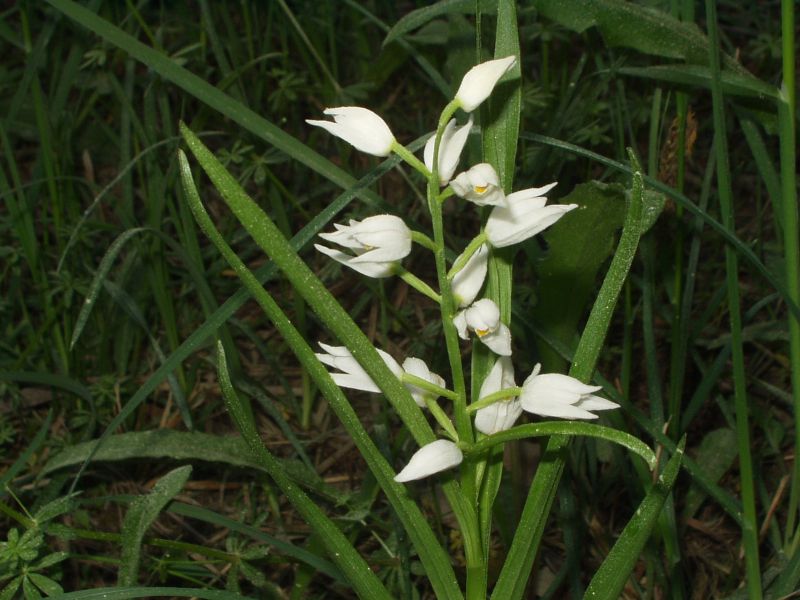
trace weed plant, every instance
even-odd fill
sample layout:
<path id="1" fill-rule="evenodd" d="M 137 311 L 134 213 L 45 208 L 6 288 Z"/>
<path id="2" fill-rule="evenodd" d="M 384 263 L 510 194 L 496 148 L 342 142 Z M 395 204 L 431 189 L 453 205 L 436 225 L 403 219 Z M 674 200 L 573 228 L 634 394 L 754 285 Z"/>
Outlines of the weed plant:
<path id="1" fill-rule="evenodd" d="M 393 499 L 315 378 L 194 218 L 186 173 L 217 231 L 305 341 L 330 340 L 330 324 L 260 249 L 209 178 L 195 151 L 203 146 L 268 216 L 374 346 L 398 356 L 423 356 L 434 373 L 449 369 L 439 306 L 399 278 L 367 279 L 313 251 L 313 243 L 335 223 L 391 212 L 419 231 L 430 226 L 419 174 L 396 158 L 376 159 L 305 123 L 332 106 L 367 106 L 390 123 L 395 137 L 418 154 L 468 68 L 492 58 L 517 55 L 520 75 L 481 108 L 460 165 L 493 162 L 508 192 L 559 181 L 548 202 L 580 205 L 580 216 L 496 257 L 493 292 L 513 269 L 514 293 L 503 300 L 504 320 L 512 324 L 515 362 L 579 377 L 622 408 L 604 415 L 603 424 L 645 441 L 660 459 L 656 471 L 619 446 L 590 437 L 517 439 L 493 455 L 499 483 L 492 532 L 483 540 L 485 588 L 495 598 L 783 598 L 800 588 L 800 469 L 794 460 L 800 433 L 800 277 L 797 216 L 794 3 L 783 2 L 471 2 L 412 3 L 335 1 L 82 3 L 52 1 L 8 3 L 0 10 L 0 442 L 0 598 L 59 596 L 82 598 L 181 597 L 352 598 L 360 585 L 328 546 L 334 534 L 347 540 L 388 598 L 444 598 L 401 512 L 417 506 L 456 581 L 445 589 L 469 590 L 464 538 L 446 496 L 448 478 L 433 477 L 407 487 L 403 505 Z M 646 223 L 602 344 L 588 367 L 574 362 L 591 333 L 595 300 L 618 253 L 639 181 Z M 381 458 L 398 471 L 418 448 L 411 432 L 383 396 L 349 391 L 346 396 Z M 447 243 L 462 249 L 488 215 L 451 201 L 443 205 Z M 434 262 L 416 253 L 403 266 L 428 283 L 438 280 Z M 321 516 L 300 505 L 286 486 L 310 497 Z M 657 479 L 680 461 L 680 472 L 668 486 Z"/>

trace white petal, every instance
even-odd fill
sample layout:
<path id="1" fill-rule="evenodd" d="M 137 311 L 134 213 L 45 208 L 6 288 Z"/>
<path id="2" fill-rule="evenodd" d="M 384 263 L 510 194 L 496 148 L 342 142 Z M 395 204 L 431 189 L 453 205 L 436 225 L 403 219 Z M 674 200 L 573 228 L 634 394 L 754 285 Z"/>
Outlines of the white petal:
<path id="1" fill-rule="evenodd" d="M 454 173 L 473 124 L 473 119 L 471 115 L 468 122 L 460 128 L 456 128 L 456 120 L 452 118 L 443 131 L 440 143 L 438 172 L 441 186 L 445 186 L 450 180 Z M 424 150 L 424 161 L 430 171 L 433 167 L 433 158 L 435 139 L 435 134 L 426 143 Z"/>
<path id="2" fill-rule="evenodd" d="M 461 173 L 450 184 L 454 192 L 461 197 L 480 206 L 490 205 L 495 206 L 502 206 L 506 204 L 506 197 L 500 185 L 498 175 L 492 166 L 487 163 L 480 163 Z"/>
<path id="3" fill-rule="evenodd" d="M 488 61 L 475 66 L 466 73 L 454 98 L 459 101 L 461 108 L 467 112 L 471 112 L 489 96 L 498 81 L 506 72 L 512 68 L 516 61 L 515 56 L 509 56 L 504 58 Z"/>
<path id="4" fill-rule="evenodd" d="M 446 383 L 442 377 L 435 373 L 431 372 L 425 362 L 418 358 L 414 357 L 408 357 L 403 361 L 402 368 L 405 372 L 425 380 L 442 388 L 446 387 Z M 404 384 L 411 394 L 417 404 L 421 407 L 425 407 L 424 395 L 431 396 L 435 398 L 435 394 L 431 393 L 409 383 Z"/>
<path id="5" fill-rule="evenodd" d="M 371 392 L 379 393 L 380 389 L 345 346 L 333 346 L 319 342 L 320 347 L 324 350 L 325 354 L 317 353 L 316 357 L 323 363 L 342 372 L 330 374 L 334 381 L 339 386 Z M 376 349 L 379 355 L 393 374 L 399 378 L 403 371 L 400 365 L 389 354 L 382 350 Z"/>
<path id="6" fill-rule="evenodd" d="M 510 356 L 512 352 L 511 347 L 511 336 L 510 331 L 505 324 L 500 323 L 494 331 L 479 338 L 489 349 L 500 356 Z"/>
<path id="7" fill-rule="evenodd" d="M 504 247 L 518 243 L 535 235 L 554 223 L 577 205 L 556 205 L 545 206 L 546 199 L 543 195 L 555 186 L 555 182 L 539 188 L 531 188 L 513 193 L 506 197 L 506 206 L 499 206 L 492 211 L 486 225 L 486 235 L 493 247 Z"/>
<path id="8" fill-rule="evenodd" d="M 498 307 L 495 302 L 490 299 L 484 298 L 471 305 L 466 311 L 466 322 L 468 327 L 474 331 L 480 336 L 482 336 L 497 329 L 500 323 L 500 312 Z"/>
<path id="9" fill-rule="evenodd" d="M 591 420 L 599 417 L 592 413 L 572 405 L 546 402 L 525 403 L 523 400 L 521 405 L 523 410 L 542 416 L 561 418 L 570 420 L 579 419 Z"/>
<path id="10" fill-rule="evenodd" d="M 594 395 L 590 395 L 582 398 L 575 406 L 588 411 L 594 411 L 609 410 L 619 408 L 619 404 L 614 402 Z"/>
<path id="11" fill-rule="evenodd" d="M 354 257 L 337 250 L 315 244 L 315 248 L 320 252 L 326 255 L 340 263 L 351 268 L 364 275 L 375 278 L 385 278 L 393 275 L 396 264 L 395 262 L 373 262 L 353 263 Z"/>
<path id="12" fill-rule="evenodd" d="M 522 407 L 520 401 L 515 399 L 508 401 L 500 401 L 477 411 L 475 419 L 475 425 L 478 430 L 483 433 L 489 435 L 511 428 L 522 413 Z"/>
<path id="13" fill-rule="evenodd" d="M 453 321 L 458 333 L 459 337 L 464 340 L 468 340 L 470 336 L 469 336 L 466 317 L 466 310 L 462 310 L 457 313 L 454 318 Z"/>
<path id="14" fill-rule="evenodd" d="M 458 307 L 464 307 L 469 305 L 473 302 L 483 285 L 487 271 L 488 259 L 488 248 L 486 244 L 482 244 L 473 254 L 461 270 L 453 277 L 452 286 L 452 291 Z M 461 257 L 456 259 L 457 262 Z"/>
<path id="15" fill-rule="evenodd" d="M 390 129 L 383 119 L 373 112 L 362 107 L 347 106 L 327 109 L 323 113 L 333 117 L 334 121 L 314 120 L 305 120 L 309 124 L 321 127 L 352 145 L 359 150 L 377 156 L 385 157 L 389 155 L 395 139 Z"/>
<path id="16" fill-rule="evenodd" d="M 420 448 L 412 457 L 404 469 L 395 477 L 395 481 L 402 483 L 423 478 L 458 465 L 463 461 L 463 454 L 456 444 L 448 440 L 437 440 Z"/>
<path id="17" fill-rule="evenodd" d="M 520 399 L 523 410 L 544 416 L 572 419 L 594 419 L 598 417 L 589 411 L 618 408 L 617 404 L 608 400 L 592 395 L 592 393 L 601 390 L 600 386 L 594 386 L 588 385 L 572 377 L 561 374 L 539 374 L 539 364 L 523 384 L 523 390 Z"/>
<path id="18" fill-rule="evenodd" d="M 509 357 L 500 357 L 495 362 L 481 387 L 479 395 L 479 399 L 483 398 L 504 389 L 517 386 L 514 379 L 514 367 Z"/>

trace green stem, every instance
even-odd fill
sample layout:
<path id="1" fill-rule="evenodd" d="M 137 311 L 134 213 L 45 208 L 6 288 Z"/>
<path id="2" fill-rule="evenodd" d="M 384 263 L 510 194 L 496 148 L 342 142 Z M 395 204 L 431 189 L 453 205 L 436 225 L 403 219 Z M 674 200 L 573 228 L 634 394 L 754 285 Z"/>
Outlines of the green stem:
<path id="1" fill-rule="evenodd" d="M 426 395 L 424 397 L 424 401 L 427 407 L 436 421 L 444 430 L 451 439 L 452 441 L 457 442 L 459 441 L 458 435 L 450 419 L 436 401 L 435 399 Z"/>
<path id="2" fill-rule="evenodd" d="M 447 278 L 452 281 L 456 274 L 462 270 L 475 252 L 486 242 L 487 238 L 485 232 L 481 231 L 467 246 L 462 253 L 457 259 L 447 274 Z"/>
<path id="3" fill-rule="evenodd" d="M 412 230 L 411 235 L 412 241 L 432 251 L 435 251 L 435 244 L 433 240 L 422 232 Z"/>
<path id="4" fill-rule="evenodd" d="M 796 302 L 800 299 L 800 241 L 798 237 L 798 213 L 796 189 L 796 125 L 794 117 L 796 108 L 794 28 L 794 1 L 782 0 L 782 11 L 783 85 L 778 105 L 781 175 L 781 204 L 783 215 L 784 249 L 787 289 L 792 299 Z M 789 325 L 790 358 L 795 430 L 795 456 L 800 455 L 800 320 L 790 313 L 788 317 Z M 800 536 L 800 526 L 794 532 L 800 499 L 800 460 L 795 460 L 787 521 L 787 541 L 793 536 Z"/>
<path id="5" fill-rule="evenodd" d="M 453 400 L 457 400 L 457 394 L 449 389 L 439 386 L 429 381 L 406 372 L 402 374 L 400 378 L 402 382 L 412 385 L 430 393 Z"/>
<path id="6" fill-rule="evenodd" d="M 726 245 L 725 250 L 728 303 L 732 345 L 732 358 L 737 440 L 739 452 L 741 490 L 744 516 L 742 534 L 747 579 L 748 597 L 754 600 L 760 600 L 762 596 L 757 520 L 748 413 L 749 413 L 744 362 L 737 254 L 731 246 Z M 706 9 L 709 38 L 709 59 L 712 78 L 711 85 L 714 129 L 716 133 L 717 175 L 719 200 L 723 225 L 731 232 L 735 231 L 732 191 L 720 69 L 719 42 L 715 0 L 706 0 Z"/>
<path id="7" fill-rule="evenodd" d="M 415 155 L 404 146 L 395 141 L 392 145 L 391 150 L 407 163 L 420 173 L 427 179 L 431 178 L 431 173 L 424 163 L 418 159 Z"/>
<path id="8" fill-rule="evenodd" d="M 491 405 L 500 401 L 510 400 L 511 398 L 519 396 L 522 392 L 522 387 L 511 387 L 509 388 L 505 388 L 481 398 L 480 400 L 471 404 L 467 407 L 467 412 L 471 413 Z"/>
<path id="9" fill-rule="evenodd" d="M 434 291 L 430 286 L 400 265 L 398 265 L 395 270 L 395 274 L 401 279 L 409 285 L 438 304 L 441 304 L 441 296 Z"/>

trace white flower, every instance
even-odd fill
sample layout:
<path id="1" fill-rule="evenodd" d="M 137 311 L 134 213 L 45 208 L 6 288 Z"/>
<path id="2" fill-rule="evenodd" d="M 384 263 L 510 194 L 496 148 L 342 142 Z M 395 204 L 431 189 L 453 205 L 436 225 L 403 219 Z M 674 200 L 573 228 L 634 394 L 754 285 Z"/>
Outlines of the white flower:
<path id="1" fill-rule="evenodd" d="M 445 380 L 437 374 L 431 372 L 424 361 L 418 358 L 413 357 L 409 357 L 404 360 L 402 366 L 403 370 L 407 373 L 425 380 L 440 387 L 445 388 L 446 384 Z M 416 403 L 422 408 L 426 407 L 425 396 L 434 399 L 439 396 L 409 383 L 405 383 L 405 387 L 408 389 Z"/>
<path id="2" fill-rule="evenodd" d="M 438 174 L 441 186 L 445 186 L 453 176 L 473 123 L 473 119 L 472 115 L 464 126 L 457 128 L 455 119 L 451 119 L 445 128 L 440 141 L 438 167 Z M 426 143 L 423 154 L 425 164 L 429 170 L 433 171 L 433 162 L 434 148 L 436 136 L 434 134 Z"/>
<path id="3" fill-rule="evenodd" d="M 488 435 L 511 428 L 522 413 L 521 401 L 512 397 L 494 403 L 477 411 L 475 419 L 475 426 L 481 432 Z M 500 357 L 494 364 L 481 388 L 479 397 L 483 398 L 504 389 L 515 387 L 513 366 L 509 357 Z"/>
<path id="4" fill-rule="evenodd" d="M 340 373 L 331 373 L 331 377 L 338 386 L 371 392 L 380 393 L 380 389 L 345 346 L 332 346 L 319 342 L 320 347 L 327 353 L 317 353 L 316 356 L 322 363 L 342 372 Z M 402 367 L 387 353 L 377 348 L 378 353 L 390 370 L 399 378 L 403 372 Z"/>
<path id="5" fill-rule="evenodd" d="M 324 113 L 333 117 L 333 121 L 306 119 L 307 124 L 321 127 L 352 145 L 359 150 L 380 157 L 388 156 L 395 141 L 393 134 L 383 119 L 372 111 L 361 107 L 348 106 L 325 109 Z"/>
<path id="6" fill-rule="evenodd" d="M 500 312 L 496 304 L 491 299 L 481 299 L 473 304 L 468 308 L 456 314 L 454 318 L 454 323 L 458 331 L 459 336 L 463 339 L 469 339 L 468 329 L 474 331 L 480 340 L 496 354 L 503 356 L 511 356 L 511 336 L 508 327 L 500 321 Z"/>
<path id="7" fill-rule="evenodd" d="M 396 262 L 354 262 L 357 257 L 352 256 L 338 250 L 315 244 L 315 247 L 318 251 L 366 276 L 374 278 L 385 278 L 393 275 L 397 264 Z"/>
<path id="8" fill-rule="evenodd" d="M 540 415 L 569 419 L 596 419 L 597 415 L 590 412 L 618 408 L 618 404 L 591 394 L 601 389 L 601 387 L 587 385 L 572 377 L 561 374 L 539 374 L 542 365 L 537 364 L 530 375 L 523 384 L 523 389 L 520 399 L 523 410 Z"/>
<path id="9" fill-rule="evenodd" d="M 490 95 L 500 78 L 514 66 L 516 59 L 513 55 L 504 58 L 488 61 L 475 66 L 468 71 L 464 76 L 455 97 L 461 108 L 467 112 L 471 112 L 476 108 Z"/>
<path id="10" fill-rule="evenodd" d="M 535 235 L 556 222 L 566 213 L 577 208 L 577 204 L 564 205 L 560 204 L 545 206 L 546 199 L 543 195 L 557 184 L 555 182 L 540 188 L 533 188 L 513 193 L 506 197 L 506 206 L 496 206 L 490 214 L 485 229 L 486 236 L 492 246 L 499 248 L 519 243 Z"/>
<path id="11" fill-rule="evenodd" d="M 453 278 L 452 285 L 452 293 L 458 307 L 465 307 L 472 303 L 483 285 L 487 271 L 488 257 L 488 248 L 486 244 L 482 244 L 472 255 L 461 270 L 457 272 Z M 461 255 L 456 260 L 457 263 L 460 259 Z"/>
<path id="12" fill-rule="evenodd" d="M 355 256 L 320 245 L 315 245 L 316 249 L 337 261 L 369 277 L 379 278 L 391 276 L 394 272 L 396 263 L 410 253 L 412 241 L 411 231 L 399 217 L 389 215 L 378 215 L 359 221 L 351 220 L 349 225 L 335 224 L 336 232 L 319 235 L 324 239 L 354 251 Z"/>
<path id="13" fill-rule="evenodd" d="M 402 219 L 396 216 L 383 214 L 369 217 L 361 221 L 350 220 L 349 225 L 334 224 L 336 232 L 319 234 L 322 239 L 352 250 L 357 254 L 352 263 L 399 261 L 410 253 L 412 242 L 411 232 Z"/>
<path id="14" fill-rule="evenodd" d="M 419 479 L 459 465 L 463 459 L 463 454 L 454 442 L 447 440 L 436 440 L 420 448 L 411 458 L 409 462 L 401 472 L 396 475 L 395 481 L 401 483 Z"/>
<path id="15" fill-rule="evenodd" d="M 452 189 L 459 196 L 480 206 L 490 205 L 495 206 L 503 206 L 506 202 L 506 197 L 500 185 L 498 175 L 492 166 L 487 163 L 480 163 L 461 173 L 450 184 Z"/>

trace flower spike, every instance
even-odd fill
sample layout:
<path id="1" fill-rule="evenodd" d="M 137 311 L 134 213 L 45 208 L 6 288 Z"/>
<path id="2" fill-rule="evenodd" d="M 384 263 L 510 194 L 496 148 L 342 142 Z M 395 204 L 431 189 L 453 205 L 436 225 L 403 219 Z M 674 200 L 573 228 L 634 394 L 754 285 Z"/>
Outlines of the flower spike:
<path id="1" fill-rule="evenodd" d="M 467 112 L 472 112 L 490 95 L 500 78 L 514 66 L 516 59 L 513 55 L 503 58 L 484 62 L 471 68 L 464 76 L 455 97 L 461 108 Z"/>
<path id="2" fill-rule="evenodd" d="M 333 117 L 334 121 L 306 119 L 306 122 L 311 125 L 321 127 L 350 144 L 359 150 L 380 157 L 385 157 L 389 155 L 395 142 L 395 138 L 385 121 L 375 113 L 363 107 L 347 106 L 325 109 L 325 114 Z"/>
<path id="3" fill-rule="evenodd" d="M 423 478 L 458 465 L 463 461 L 463 453 L 453 441 L 440 439 L 425 445 L 414 454 L 407 465 L 394 478 L 396 482 L 402 483 Z"/>

